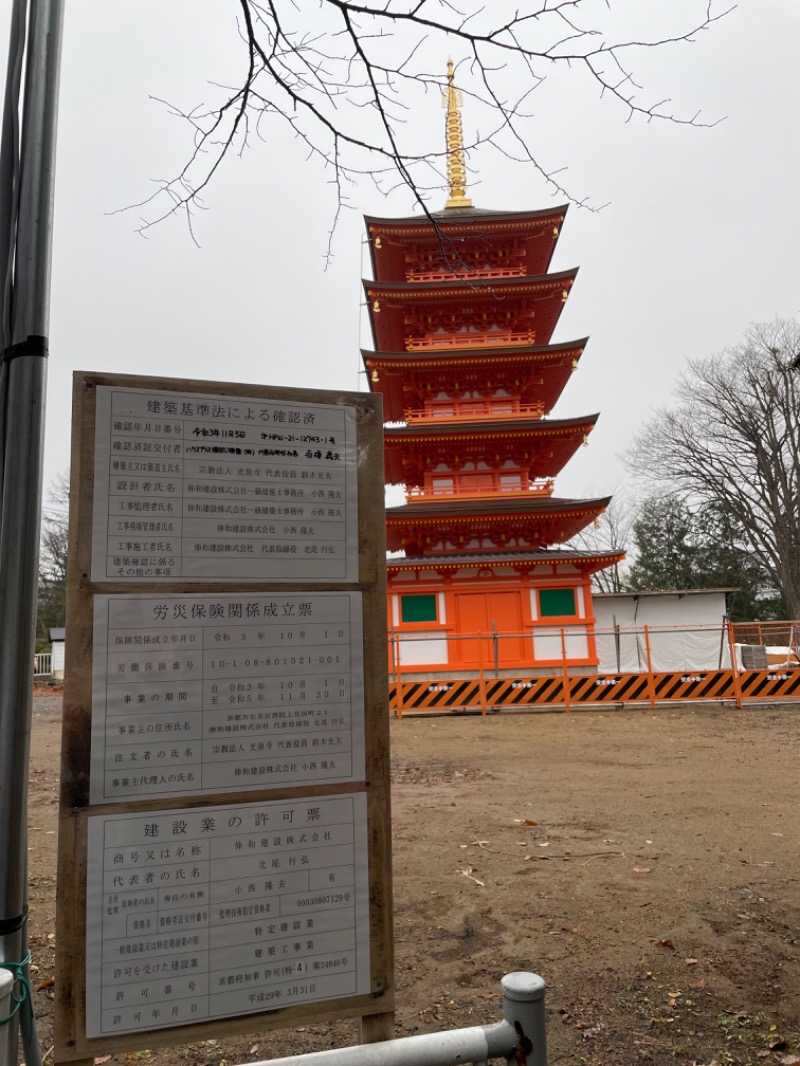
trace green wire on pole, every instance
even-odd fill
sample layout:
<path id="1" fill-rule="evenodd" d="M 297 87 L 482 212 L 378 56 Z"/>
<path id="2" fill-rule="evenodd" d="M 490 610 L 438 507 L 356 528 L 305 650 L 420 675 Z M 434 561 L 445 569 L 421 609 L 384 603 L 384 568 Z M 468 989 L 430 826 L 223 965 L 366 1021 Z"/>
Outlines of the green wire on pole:
<path id="1" fill-rule="evenodd" d="M 14 978 L 14 986 L 11 992 L 11 999 L 13 1007 L 10 1013 L 4 1017 L 0 1017 L 0 1027 L 10 1023 L 24 1005 L 28 1004 L 28 1010 L 31 1014 L 33 1010 L 32 994 L 30 983 L 26 971 L 31 961 L 30 951 L 22 962 L 0 962 L 0 969 L 10 970 Z"/>

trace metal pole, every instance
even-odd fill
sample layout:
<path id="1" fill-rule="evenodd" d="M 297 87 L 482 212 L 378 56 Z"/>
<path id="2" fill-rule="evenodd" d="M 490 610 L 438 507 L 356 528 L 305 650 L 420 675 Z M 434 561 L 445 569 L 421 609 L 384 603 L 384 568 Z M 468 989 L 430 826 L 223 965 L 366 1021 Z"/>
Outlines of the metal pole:
<path id="1" fill-rule="evenodd" d="M 27 954 L 27 845 L 26 820 L 36 606 L 47 343 L 51 268 L 56 119 L 64 0 L 30 0 L 29 31 L 20 150 L 20 177 L 14 269 L 11 348 L 6 350 L 6 400 L 3 429 L 4 447 L 2 509 L 0 532 L 0 842 L 0 962 L 22 962 Z M 20 1024 L 26 1062 L 31 1066 L 42 1062 L 31 1013 L 23 1008 Z M 16 1064 L 17 1025 L 12 1022 L 0 1030 L 0 1066 Z"/>
<path id="2" fill-rule="evenodd" d="M 527 1062 L 527 1066 L 547 1066 L 546 1022 L 545 1017 L 545 980 L 538 975 L 527 972 L 514 972 L 503 976 L 501 983 L 503 994 L 503 1018 L 512 1025 L 518 1039 L 518 1048 L 516 1054 L 507 1058 L 509 1063 Z"/>

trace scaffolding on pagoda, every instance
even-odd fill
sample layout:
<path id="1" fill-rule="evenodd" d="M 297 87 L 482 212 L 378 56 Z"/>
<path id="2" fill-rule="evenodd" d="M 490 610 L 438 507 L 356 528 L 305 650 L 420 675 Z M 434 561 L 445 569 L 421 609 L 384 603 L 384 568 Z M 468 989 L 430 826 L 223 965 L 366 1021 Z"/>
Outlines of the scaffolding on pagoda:
<path id="1" fill-rule="evenodd" d="M 554 497 L 554 480 L 591 432 L 599 415 L 562 419 L 548 418 L 583 354 L 587 340 L 553 344 L 551 338 L 578 271 L 548 272 L 566 212 L 566 206 L 540 211 L 494 211 L 475 208 L 467 195 L 459 95 L 449 63 L 446 130 L 449 196 L 444 210 L 426 216 L 395 219 L 366 217 L 373 277 L 364 283 L 375 348 L 362 352 L 370 386 L 384 397 L 386 483 L 405 486 L 406 504 L 387 509 L 387 547 L 394 555 L 387 560 L 389 624 L 395 647 L 393 668 L 408 680 L 443 672 L 458 679 L 489 665 L 502 677 L 563 671 L 565 652 L 569 667 L 580 673 L 597 666 L 591 593 L 591 574 L 622 560 L 621 552 L 583 552 L 560 547 L 601 515 L 610 498 L 580 500 Z"/>

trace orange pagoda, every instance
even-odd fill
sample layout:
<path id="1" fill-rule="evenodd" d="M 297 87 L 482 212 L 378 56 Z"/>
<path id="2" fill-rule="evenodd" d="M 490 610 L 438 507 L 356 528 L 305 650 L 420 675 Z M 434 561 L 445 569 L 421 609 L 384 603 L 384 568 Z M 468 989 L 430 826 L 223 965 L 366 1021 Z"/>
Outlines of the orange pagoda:
<path id="1" fill-rule="evenodd" d="M 366 218 L 374 280 L 364 281 L 375 348 L 362 352 L 371 389 L 382 393 L 384 402 L 386 484 L 404 484 L 407 503 L 387 509 L 389 627 L 396 640 L 392 666 L 406 678 L 427 677 L 434 672 L 458 679 L 482 668 L 506 676 L 548 673 L 567 665 L 579 673 L 596 666 L 591 574 L 623 559 L 622 554 L 585 552 L 559 547 L 600 516 L 610 498 L 579 500 L 554 497 L 554 479 L 593 429 L 598 414 L 561 420 L 548 417 L 582 356 L 586 340 L 552 344 L 551 337 L 578 270 L 548 273 L 567 207 L 518 212 L 478 210 L 467 197 L 459 96 L 449 63 L 447 97 L 447 165 L 450 194 L 443 212 L 403 219 Z"/>

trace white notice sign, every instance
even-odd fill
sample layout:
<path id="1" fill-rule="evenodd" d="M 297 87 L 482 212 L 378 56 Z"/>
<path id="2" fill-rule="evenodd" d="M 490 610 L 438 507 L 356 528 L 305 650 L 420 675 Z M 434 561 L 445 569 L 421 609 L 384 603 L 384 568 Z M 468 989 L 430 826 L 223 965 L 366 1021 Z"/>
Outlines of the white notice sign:
<path id="1" fill-rule="evenodd" d="M 362 596 L 356 592 L 274 594 L 108 595 L 94 597 L 94 629 L 90 795 L 92 803 L 101 803 L 358 781 L 364 778 L 364 722 Z"/>
<path id="2" fill-rule="evenodd" d="M 156 1029 L 370 992 L 366 798 L 362 793 L 344 796 L 129 815 L 88 817 L 86 1036 L 93 1037 Z"/>
<path id="3" fill-rule="evenodd" d="M 356 408 L 345 405 L 300 403 L 106 386 L 98 386 L 96 408 L 92 580 L 148 581 L 240 580 L 309 582 L 358 580 Z"/>

